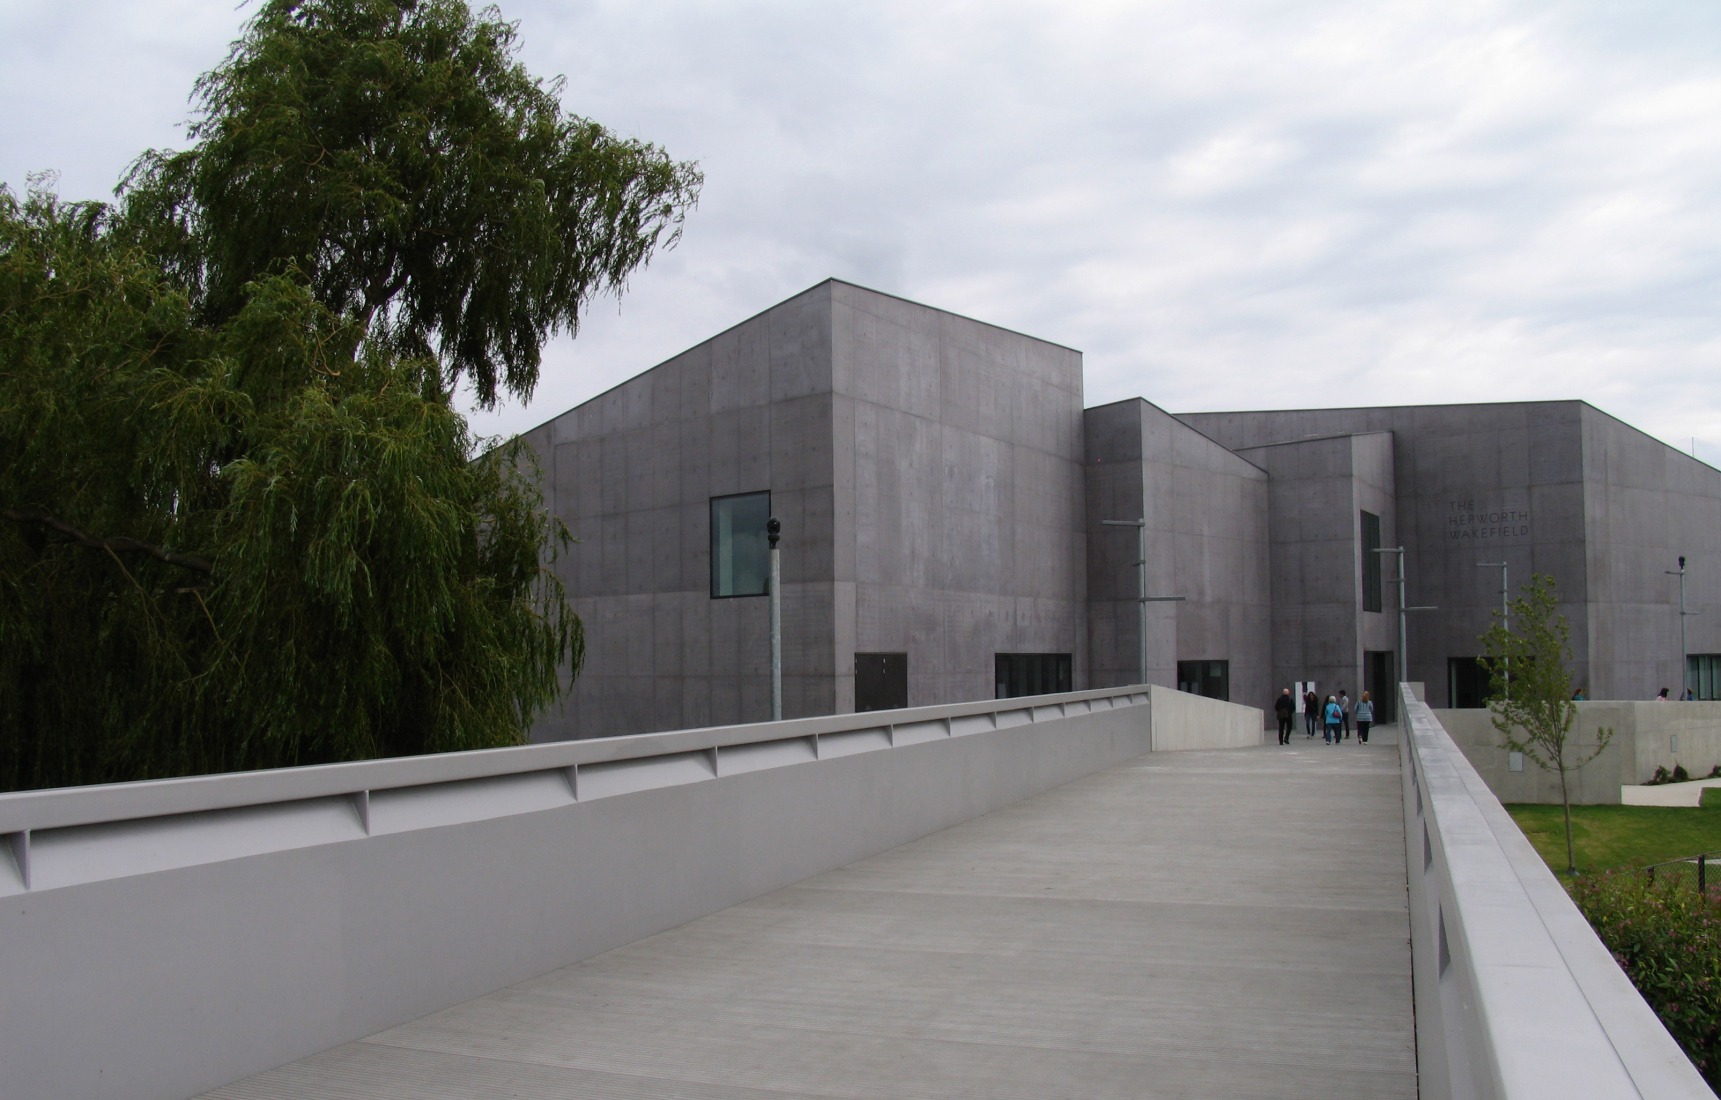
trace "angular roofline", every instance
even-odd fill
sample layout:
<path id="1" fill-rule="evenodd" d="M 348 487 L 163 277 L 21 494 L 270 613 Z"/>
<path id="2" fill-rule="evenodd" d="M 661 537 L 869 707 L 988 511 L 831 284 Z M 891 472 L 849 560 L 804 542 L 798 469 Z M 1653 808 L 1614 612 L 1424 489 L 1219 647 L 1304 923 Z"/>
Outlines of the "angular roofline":
<path id="1" fill-rule="evenodd" d="M 1387 404 L 1298 408 L 1187 410 L 1174 416 L 1203 416 L 1239 413 L 1250 414 L 1273 413 L 1284 414 L 1431 409 L 1449 409 L 1485 406 L 1538 405 L 1576 404 L 1601 411 L 1582 398 L 1449 402 L 1396 405 Z"/>
<path id="2" fill-rule="evenodd" d="M 664 366 L 692 349 L 717 339 L 827 285 L 842 285 L 878 297 L 892 300 L 1022 338 L 1031 340 L 1081 356 L 1079 349 L 942 308 L 928 305 L 902 296 L 881 291 L 832 275 L 724 328 L 582 401 L 550 416 L 532 427 L 515 433 L 516 437 L 527 435 L 587 405 L 597 401 Z"/>
<path id="3" fill-rule="evenodd" d="M 1685 451 L 1583 398 L 1544 399 L 1430 403 L 1405 405 L 1329 406 L 1316 408 L 1244 409 L 1193 411 L 1175 414 L 1180 419 L 1185 416 L 1214 416 L 1235 414 L 1256 415 L 1272 413 L 1289 414 L 1343 412 L 1405 411 L 1423 409 L 1453 409 L 1479 407 L 1575 405 L 1581 416 L 1588 413 L 1605 418 L 1687 459 L 1721 473 L 1720 467 Z M 1368 434 L 1358 432 L 1337 434 Z"/>
<path id="4" fill-rule="evenodd" d="M 1084 355 L 1080 349 L 994 323 L 981 320 L 951 310 L 929 305 L 898 295 L 881 291 L 847 280 L 830 276 L 809 290 L 828 283 L 844 285 L 880 297 L 902 302 L 923 309 L 942 314 L 978 325 L 1061 349 L 1077 355 Z"/>
<path id="5" fill-rule="evenodd" d="M 1159 412 L 1182 427 L 1247 465 L 1266 474 L 1271 474 L 1265 468 L 1245 457 L 1237 450 L 1227 446 L 1198 428 L 1183 421 L 1179 415 L 1172 413 L 1150 400 L 1140 397 L 1132 397 L 1083 408 L 1084 413 L 1131 403 L 1143 404 Z"/>

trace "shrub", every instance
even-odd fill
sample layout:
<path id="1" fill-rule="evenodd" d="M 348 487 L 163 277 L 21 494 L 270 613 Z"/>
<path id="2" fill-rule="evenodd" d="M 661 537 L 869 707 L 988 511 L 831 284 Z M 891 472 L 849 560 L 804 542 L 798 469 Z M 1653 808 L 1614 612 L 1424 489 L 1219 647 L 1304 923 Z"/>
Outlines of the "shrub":
<path id="1" fill-rule="evenodd" d="M 1721 764 L 1714 765 L 1711 771 L 1706 778 L 1721 778 Z"/>
<path id="2" fill-rule="evenodd" d="M 1664 766 L 1657 765 L 1651 778 L 1645 785 L 1656 785 L 1665 784 L 1671 781 L 1671 777 Z"/>
<path id="3" fill-rule="evenodd" d="M 1573 891 L 1576 902 L 1616 960 L 1712 1088 L 1721 1089 L 1721 905 L 1697 892 L 1692 883 L 1666 879 L 1656 882 L 1636 872 L 1578 882 Z"/>
<path id="4" fill-rule="evenodd" d="M 1672 774 L 1672 782 L 1685 782 L 1690 781 L 1691 777 L 1684 765 L 1676 765 Z"/>

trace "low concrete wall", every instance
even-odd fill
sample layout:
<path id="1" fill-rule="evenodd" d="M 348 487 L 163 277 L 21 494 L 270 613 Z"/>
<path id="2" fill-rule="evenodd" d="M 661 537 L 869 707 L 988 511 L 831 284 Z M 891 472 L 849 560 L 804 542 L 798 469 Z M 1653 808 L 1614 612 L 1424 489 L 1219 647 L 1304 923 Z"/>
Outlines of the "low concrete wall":
<path id="1" fill-rule="evenodd" d="M 1594 934 L 1577 908 L 1417 692 L 1403 690 L 1400 730 L 1420 1092 L 1422 1100 L 1558 1098 L 1713 1098 L 1712 1093 Z"/>
<path id="2" fill-rule="evenodd" d="M 1151 688 L 1154 723 L 1153 747 L 1155 751 L 1172 751 L 1251 747 L 1265 744 L 1270 736 L 1276 741 L 1276 723 L 1270 735 L 1264 726 L 1264 712 L 1260 709 L 1211 699 L 1156 685 Z"/>
<path id="3" fill-rule="evenodd" d="M 1704 776 L 1721 761 L 1721 702 L 1592 701 L 1580 703 L 1572 734 L 1571 758 L 1578 759 L 1594 750 L 1598 728 L 1614 729 L 1613 740 L 1594 761 L 1568 776 L 1574 804 L 1618 804 L 1621 786 L 1648 782 L 1658 765 L 1671 770 L 1680 763 L 1694 776 Z M 1485 709 L 1432 711 L 1497 797 L 1508 803 L 1559 803 L 1558 776 L 1525 759 L 1521 772 L 1510 771 L 1508 755 Z"/>
<path id="4" fill-rule="evenodd" d="M 0 796 L 0 1080 L 7 1097 L 181 1098 L 499 989 L 939 830 L 1148 751 L 1156 739 L 1182 747 L 1234 744 L 1239 708 L 1181 707 L 1170 689 L 1134 688 L 362 763 Z"/>

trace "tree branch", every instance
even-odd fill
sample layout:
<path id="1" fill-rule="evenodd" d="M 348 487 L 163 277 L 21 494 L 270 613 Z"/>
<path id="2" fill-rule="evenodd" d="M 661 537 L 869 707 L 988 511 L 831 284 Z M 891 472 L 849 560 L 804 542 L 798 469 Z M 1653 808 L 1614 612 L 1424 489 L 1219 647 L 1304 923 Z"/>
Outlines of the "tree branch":
<path id="1" fill-rule="evenodd" d="M 207 574 L 213 574 L 213 563 L 198 556 L 179 553 L 129 537 L 97 538 L 45 513 L 33 513 L 6 508 L 2 513 L 6 518 L 19 522 L 38 524 L 58 532 L 80 545 L 109 552 L 143 553 L 174 566 Z"/>

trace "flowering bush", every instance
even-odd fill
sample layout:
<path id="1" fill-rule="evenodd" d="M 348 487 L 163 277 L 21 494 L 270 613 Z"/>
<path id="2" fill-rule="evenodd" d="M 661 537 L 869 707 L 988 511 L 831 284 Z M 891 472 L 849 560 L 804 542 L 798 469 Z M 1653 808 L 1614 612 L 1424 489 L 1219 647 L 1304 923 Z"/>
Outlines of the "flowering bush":
<path id="1" fill-rule="evenodd" d="M 1692 883 L 1663 877 L 1658 881 L 1640 872 L 1580 881 L 1573 889 L 1574 899 L 1614 957 L 1711 1086 L 1721 1091 L 1721 903 L 1698 892 Z"/>

